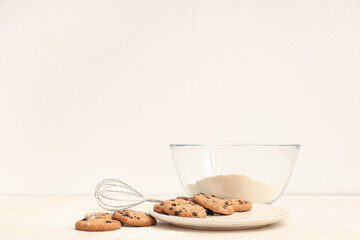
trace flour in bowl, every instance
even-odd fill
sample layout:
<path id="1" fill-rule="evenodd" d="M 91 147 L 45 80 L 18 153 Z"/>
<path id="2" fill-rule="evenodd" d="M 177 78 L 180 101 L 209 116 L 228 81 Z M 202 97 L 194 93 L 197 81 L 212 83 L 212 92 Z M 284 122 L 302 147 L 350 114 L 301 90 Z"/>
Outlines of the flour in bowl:
<path id="1" fill-rule="evenodd" d="M 189 184 L 188 188 L 191 193 L 197 193 L 201 192 L 209 194 L 213 194 L 221 198 L 237 198 L 244 199 L 250 201 L 254 203 L 265 203 L 272 202 L 282 191 L 281 187 L 255 180 L 245 175 L 230 174 L 232 175 L 219 175 L 211 177 L 204 178 L 197 181 L 193 184 Z"/>

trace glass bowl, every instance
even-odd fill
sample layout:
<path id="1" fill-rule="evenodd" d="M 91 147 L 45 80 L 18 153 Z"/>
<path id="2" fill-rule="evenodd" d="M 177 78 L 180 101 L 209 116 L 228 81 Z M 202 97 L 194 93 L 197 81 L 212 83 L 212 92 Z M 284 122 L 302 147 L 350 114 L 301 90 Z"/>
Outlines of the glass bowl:
<path id="1" fill-rule="evenodd" d="M 238 198 L 250 201 L 254 203 L 272 203 L 281 196 L 287 185 L 297 158 L 300 146 L 299 144 L 270 145 L 248 144 L 170 144 L 171 151 L 173 159 L 179 178 L 186 193 L 190 196 L 200 192 L 213 195 L 222 198 Z"/>

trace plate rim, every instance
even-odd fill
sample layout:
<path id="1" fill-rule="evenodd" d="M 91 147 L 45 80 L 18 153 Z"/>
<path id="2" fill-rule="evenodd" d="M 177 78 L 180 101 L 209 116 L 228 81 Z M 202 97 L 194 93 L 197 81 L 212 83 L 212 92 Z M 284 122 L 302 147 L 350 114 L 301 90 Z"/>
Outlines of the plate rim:
<path id="1" fill-rule="evenodd" d="M 152 207 L 149 211 L 150 215 L 163 221 L 165 221 L 161 218 L 178 219 L 180 219 L 185 222 L 190 221 L 198 221 L 202 222 L 207 221 L 215 222 L 213 221 L 222 222 L 235 222 L 239 221 L 250 222 L 257 221 L 275 219 L 279 219 L 277 218 L 283 219 L 287 217 L 291 214 L 287 209 L 276 206 L 275 206 L 268 204 L 256 204 L 256 203 L 252 205 L 264 205 L 269 206 L 280 209 L 286 212 L 286 213 L 279 215 L 268 217 L 261 217 L 253 218 L 245 219 L 247 218 L 234 219 L 230 219 L 222 218 L 217 220 L 213 218 L 209 219 L 203 218 L 190 218 L 175 216 L 167 215 L 160 213 L 155 212 Z M 158 216 L 162 216 L 160 218 L 156 217 Z"/>

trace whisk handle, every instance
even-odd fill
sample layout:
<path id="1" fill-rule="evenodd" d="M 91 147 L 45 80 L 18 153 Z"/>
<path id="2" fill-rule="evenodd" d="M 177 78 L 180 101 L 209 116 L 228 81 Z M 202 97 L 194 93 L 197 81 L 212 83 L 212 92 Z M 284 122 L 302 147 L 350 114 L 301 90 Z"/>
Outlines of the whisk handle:
<path id="1" fill-rule="evenodd" d="M 155 203 L 162 202 L 164 201 L 162 200 L 154 199 L 150 198 L 146 198 L 146 201 L 153 202 L 157 202 Z"/>

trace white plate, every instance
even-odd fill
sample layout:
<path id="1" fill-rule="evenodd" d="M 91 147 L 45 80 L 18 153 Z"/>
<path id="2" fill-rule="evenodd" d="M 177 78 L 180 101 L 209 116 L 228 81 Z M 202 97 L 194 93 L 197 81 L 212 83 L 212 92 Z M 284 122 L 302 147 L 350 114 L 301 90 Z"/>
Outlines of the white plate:
<path id="1" fill-rule="evenodd" d="M 150 213 L 153 217 L 158 219 L 180 227 L 199 229 L 216 230 L 227 230 L 248 229 L 262 227 L 279 221 L 289 216 L 290 213 L 285 209 L 271 205 L 265 204 L 253 204 L 252 210 L 245 212 L 236 212 L 231 215 L 222 215 L 208 216 L 205 218 L 187 218 L 167 215 L 155 212 L 151 208 Z"/>

